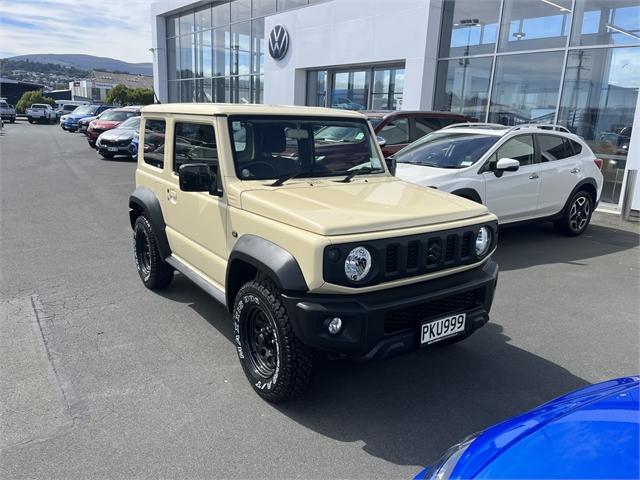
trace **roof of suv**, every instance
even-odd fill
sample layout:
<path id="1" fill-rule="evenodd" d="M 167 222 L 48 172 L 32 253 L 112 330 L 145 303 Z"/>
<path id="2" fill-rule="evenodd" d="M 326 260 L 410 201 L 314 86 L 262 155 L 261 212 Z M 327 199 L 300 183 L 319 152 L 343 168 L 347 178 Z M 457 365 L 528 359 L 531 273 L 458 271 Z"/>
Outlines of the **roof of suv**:
<path id="1" fill-rule="evenodd" d="M 399 114 L 411 116 L 428 116 L 436 118 L 458 118 L 460 119 L 469 118 L 464 115 L 445 111 L 431 111 L 409 110 L 359 110 L 360 113 L 370 118 L 383 118 L 388 116 L 399 115 Z"/>
<path id="2" fill-rule="evenodd" d="M 458 133 L 464 132 L 465 133 L 480 134 L 501 137 L 514 131 L 537 131 L 535 132 L 545 131 L 566 134 L 572 134 L 566 127 L 560 125 L 544 124 L 523 124 L 515 126 L 507 126 L 499 124 L 487 123 L 461 123 L 449 125 L 438 131 L 439 132 L 444 131 Z"/>
<path id="3" fill-rule="evenodd" d="M 363 119 L 363 114 L 354 111 L 333 109 L 321 107 L 291 106 L 266 105 L 256 104 L 234 104 L 212 103 L 169 103 L 167 104 L 155 104 L 146 106 L 141 109 L 141 113 L 165 113 L 207 115 L 263 115 L 322 116 L 354 118 Z"/>

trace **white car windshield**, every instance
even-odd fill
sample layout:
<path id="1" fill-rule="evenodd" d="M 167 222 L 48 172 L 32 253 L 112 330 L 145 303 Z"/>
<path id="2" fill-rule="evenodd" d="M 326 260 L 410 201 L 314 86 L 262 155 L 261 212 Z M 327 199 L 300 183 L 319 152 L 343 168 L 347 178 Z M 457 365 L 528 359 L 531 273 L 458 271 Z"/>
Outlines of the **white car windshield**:
<path id="1" fill-rule="evenodd" d="M 137 116 L 128 119 L 122 123 L 118 126 L 118 129 L 138 130 L 140 126 L 140 118 L 141 117 Z"/>
<path id="2" fill-rule="evenodd" d="M 470 166 L 477 162 L 498 140 L 499 136 L 470 133 L 440 132 L 434 132 L 400 150 L 394 157 L 398 163 L 404 163 L 421 165 L 440 168 L 462 168 Z"/>

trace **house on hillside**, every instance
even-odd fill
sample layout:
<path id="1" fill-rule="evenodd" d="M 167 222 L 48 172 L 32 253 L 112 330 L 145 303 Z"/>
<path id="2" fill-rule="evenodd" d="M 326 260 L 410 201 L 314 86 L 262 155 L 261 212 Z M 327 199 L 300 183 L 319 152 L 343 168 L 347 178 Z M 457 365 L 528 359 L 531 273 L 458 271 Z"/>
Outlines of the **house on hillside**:
<path id="1" fill-rule="evenodd" d="M 116 85 L 122 84 L 130 88 L 153 88 L 153 78 L 150 76 L 135 74 L 109 72 L 105 71 L 93 70 L 90 74 L 87 79 L 71 82 L 69 82 L 69 87 L 72 91 L 73 97 L 80 96 L 89 98 L 94 101 L 101 102 L 105 100 L 107 92 Z"/>

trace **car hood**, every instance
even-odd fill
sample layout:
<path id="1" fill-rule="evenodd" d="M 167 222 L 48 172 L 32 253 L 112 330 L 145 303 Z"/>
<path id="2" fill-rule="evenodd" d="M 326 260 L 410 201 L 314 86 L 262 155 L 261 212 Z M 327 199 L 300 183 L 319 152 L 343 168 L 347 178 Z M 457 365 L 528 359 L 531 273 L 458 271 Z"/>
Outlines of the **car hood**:
<path id="1" fill-rule="evenodd" d="M 101 140 L 102 139 L 117 140 L 121 140 L 130 139 L 134 137 L 137 132 L 136 130 L 128 129 L 113 128 L 107 131 L 100 135 Z"/>
<path id="2" fill-rule="evenodd" d="M 518 479 L 523 478 L 636 478 L 639 467 L 640 390 L 639 385 L 640 377 L 627 377 L 597 384 L 558 398 L 531 411 L 495 426 L 482 433 L 470 446 L 460 459 L 450 478 Z"/>
<path id="3" fill-rule="evenodd" d="M 89 117 L 96 116 L 92 113 L 82 114 L 75 114 L 71 113 L 66 115 L 66 118 L 70 120 L 80 120 Z"/>
<path id="4" fill-rule="evenodd" d="M 460 171 L 459 169 L 438 168 L 420 165 L 404 163 L 397 163 L 396 176 L 401 179 L 410 182 L 428 186 L 436 186 L 443 181 L 448 180 L 458 175 Z"/>
<path id="5" fill-rule="evenodd" d="M 93 123 L 94 128 L 105 129 L 112 129 L 118 126 L 121 122 L 117 121 L 103 120 L 95 120 Z"/>
<path id="6" fill-rule="evenodd" d="M 392 177 L 376 178 L 359 177 L 348 183 L 341 183 L 335 180 L 307 181 L 293 180 L 281 187 L 263 187 L 253 190 L 245 190 L 241 195 L 242 208 L 259 215 L 321 235 L 338 235 L 379 231 L 430 225 L 445 222 L 468 219 L 489 213 L 485 206 L 445 193 L 411 184 Z"/>

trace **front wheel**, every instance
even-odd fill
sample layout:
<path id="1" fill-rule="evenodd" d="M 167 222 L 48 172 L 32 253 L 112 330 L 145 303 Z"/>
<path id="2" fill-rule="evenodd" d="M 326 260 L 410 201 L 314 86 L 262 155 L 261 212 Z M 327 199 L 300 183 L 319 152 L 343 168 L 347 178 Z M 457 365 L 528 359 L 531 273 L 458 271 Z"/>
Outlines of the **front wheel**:
<path id="1" fill-rule="evenodd" d="M 569 201 L 561 219 L 554 222 L 554 226 L 559 233 L 568 236 L 577 236 L 583 233 L 586 229 L 590 221 L 593 211 L 593 201 L 591 196 L 587 191 L 579 190 Z"/>
<path id="2" fill-rule="evenodd" d="M 300 395 L 307 389 L 313 372 L 313 351 L 296 337 L 284 305 L 282 303 L 276 287 L 268 281 L 253 280 L 244 284 L 236 297 L 233 313 L 234 337 L 239 358 L 245 374 L 256 392 L 265 399 L 272 402 L 280 402 Z"/>
<path id="3" fill-rule="evenodd" d="M 147 288 L 152 289 L 158 289 L 163 288 L 169 285 L 173 278 L 173 268 L 163 260 L 158 249 L 156 236 L 151 224 L 145 215 L 137 217 L 134 227 L 134 257 L 137 270 L 142 281 Z"/>

